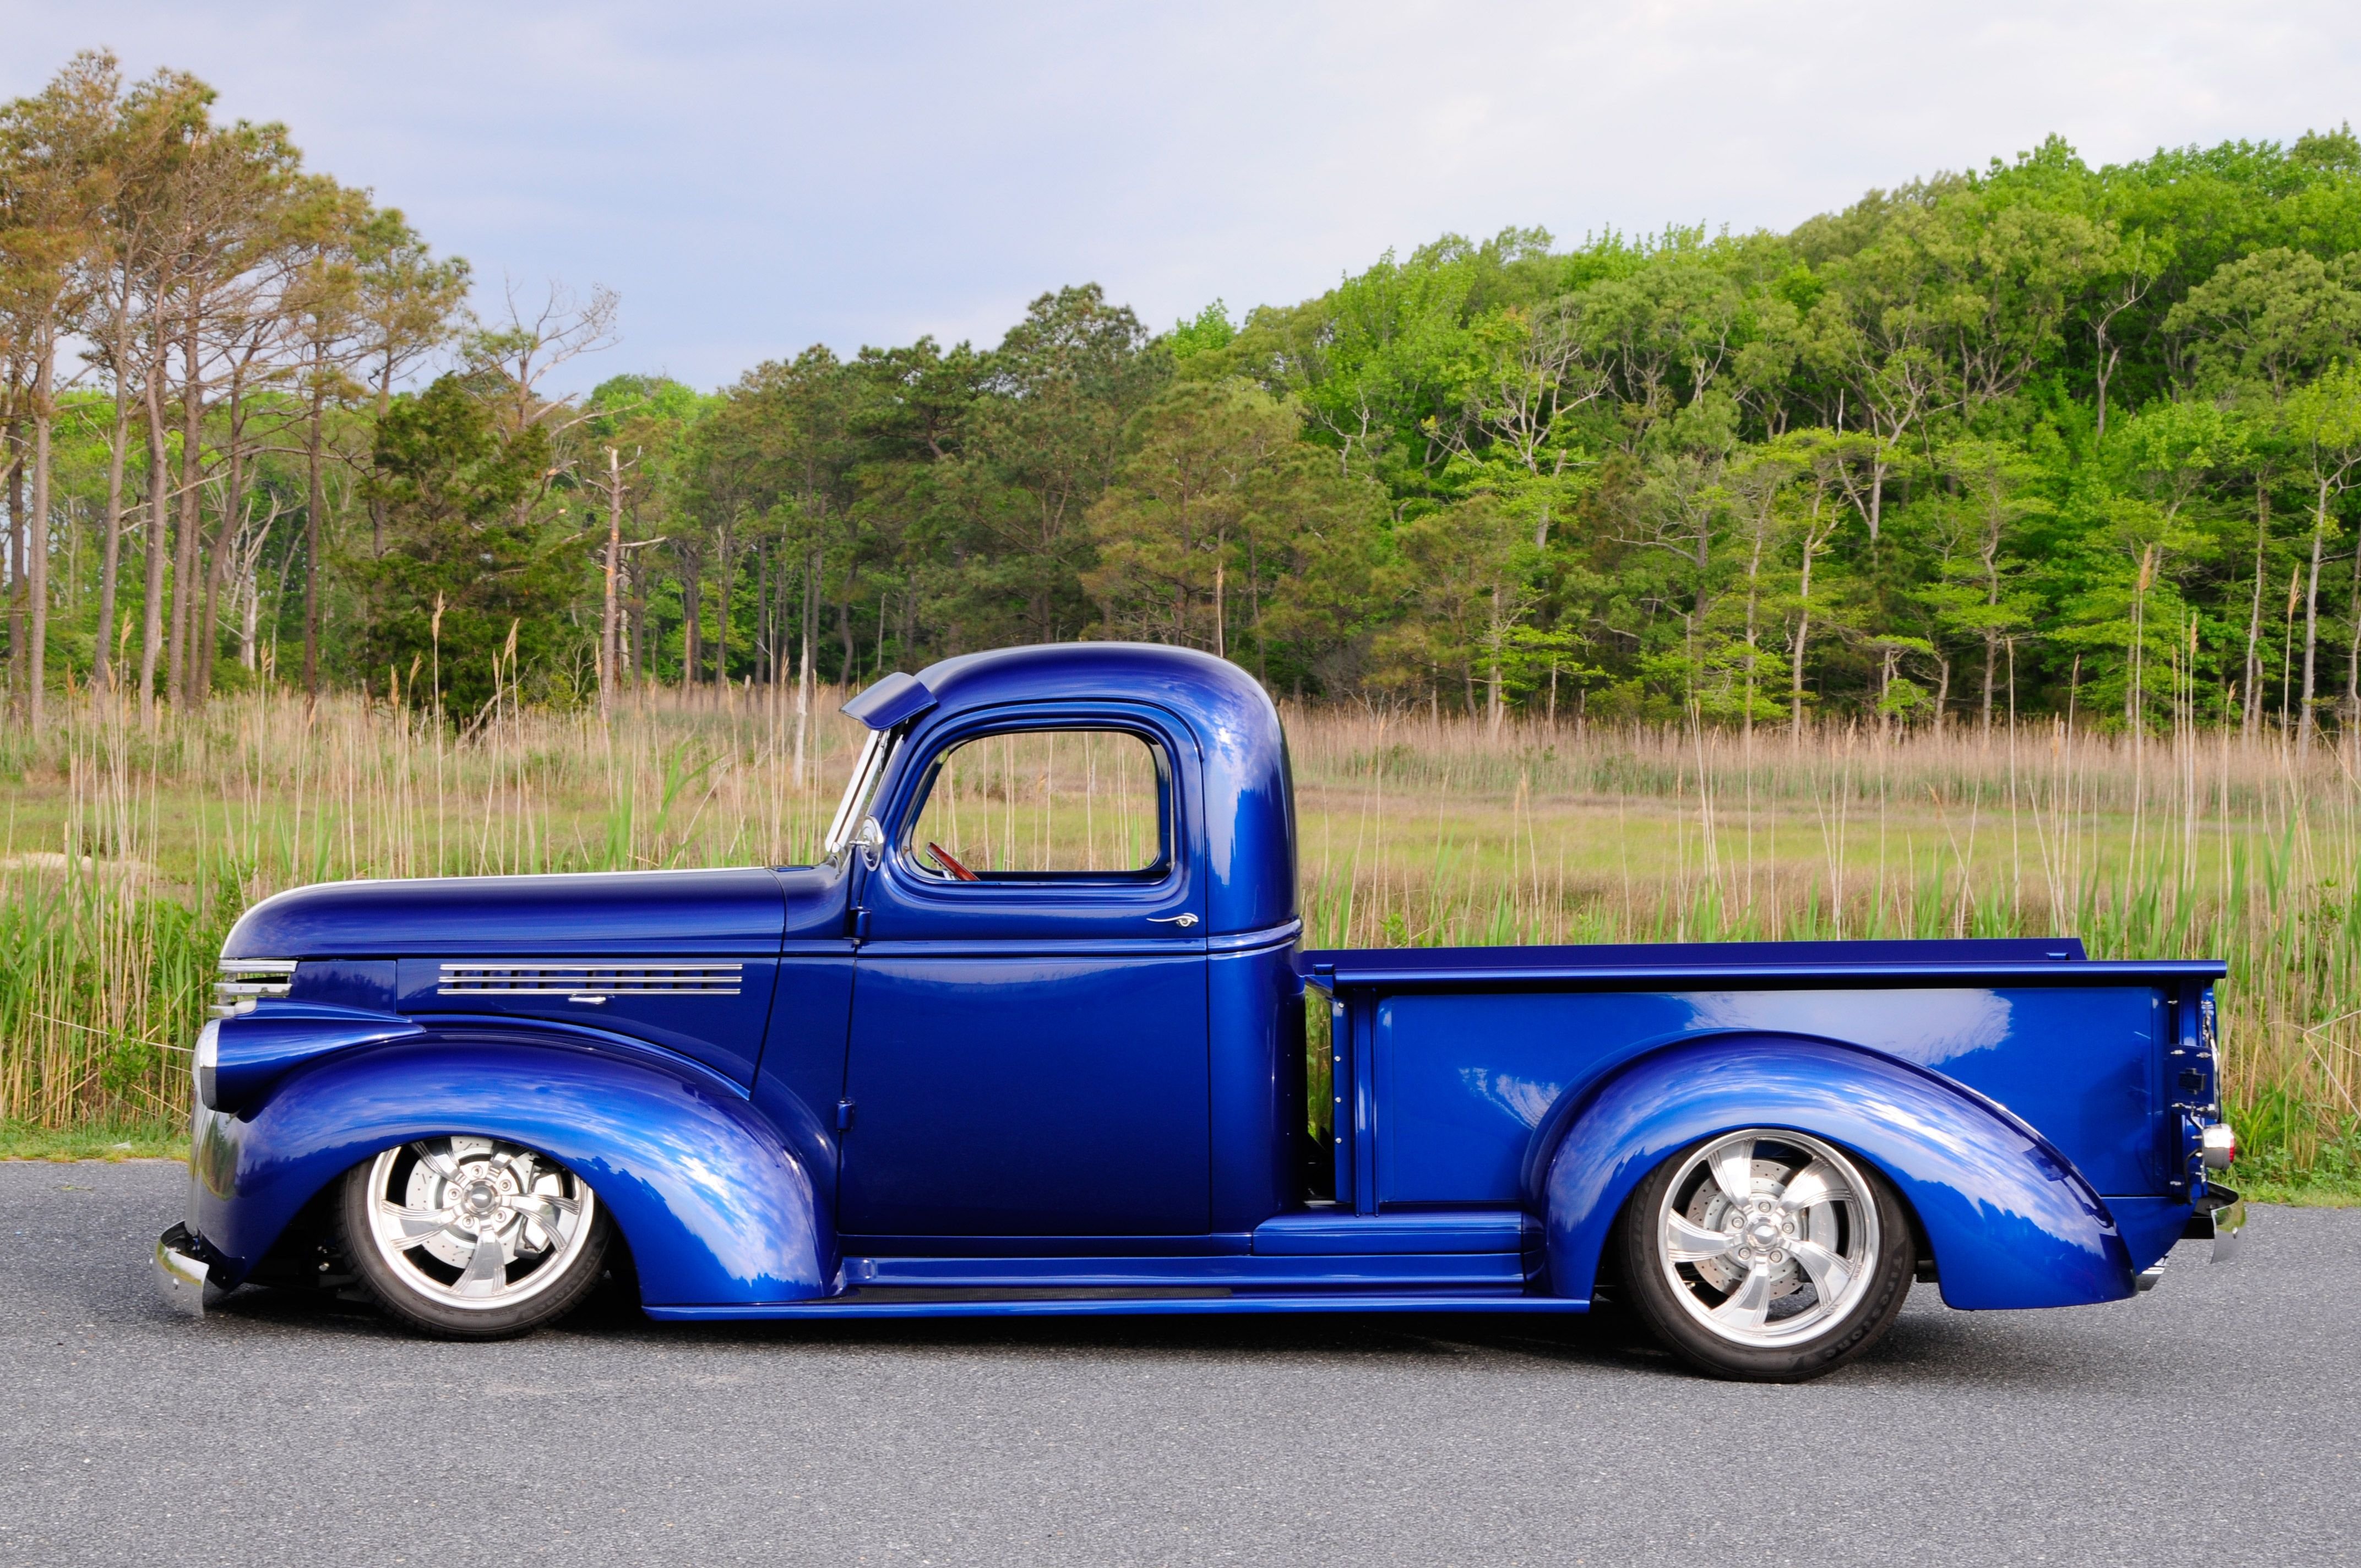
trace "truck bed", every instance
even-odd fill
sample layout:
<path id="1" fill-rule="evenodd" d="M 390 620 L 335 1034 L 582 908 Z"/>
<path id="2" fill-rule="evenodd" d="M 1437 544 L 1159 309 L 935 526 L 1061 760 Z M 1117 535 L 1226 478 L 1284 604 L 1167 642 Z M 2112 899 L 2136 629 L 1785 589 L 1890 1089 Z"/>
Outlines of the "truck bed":
<path id="1" fill-rule="evenodd" d="M 2178 1236 L 2188 1200 L 2177 1127 L 2182 1057 L 2196 1053 L 2196 998 L 2224 969 L 2217 960 L 2096 962 L 2071 938 L 1305 950 L 1298 964 L 1307 981 L 1329 993 L 1336 1201 L 1358 1213 L 1533 1205 L 1542 1174 L 1532 1158 L 1593 1086 L 1638 1056 L 1686 1040 L 1738 1034 L 1836 1042 L 1911 1063 L 1998 1104 L 2039 1133 L 2104 1196 L 2143 1267 Z"/>

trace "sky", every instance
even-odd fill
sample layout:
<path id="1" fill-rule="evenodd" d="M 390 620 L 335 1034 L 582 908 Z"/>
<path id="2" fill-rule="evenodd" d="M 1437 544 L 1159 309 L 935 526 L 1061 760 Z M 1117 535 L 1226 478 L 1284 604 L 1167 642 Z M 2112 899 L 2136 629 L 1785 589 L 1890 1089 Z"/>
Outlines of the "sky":
<path id="1" fill-rule="evenodd" d="M 1568 242 L 1608 228 L 1648 234 L 1673 223 L 1780 229 L 1916 176 L 2010 156 L 2058 132 L 2095 163 L 2141 157 L 2164 145 L 2290 137 L 2347 122 L 2361 105 L 2361 8 L 2337 0 L 1564 0 L 1547 5 L 1346 0 L 1343 3 L 730 5 L 718 0 L 324 4 L 250 0 L 0 0 L 0 95 L 33 92 L 77 49 L 109 47 L 134 76 L 171 65 L 216 86 L 222 115 L 285 122 L 310 164 L 402 209 L 438 250 L 468 258 L 488 315 L 510 288 L 536 303 L 551 286 L 619 291 L 622 342 L 572 368 L 586 384 L 623 370 L 664 372 L 708 389 L 814 343 L 995 342 L 1033 297 L 1062 284 L 1095 281 L 1159 328 L 1221 298 L 1233 312 L 1312 296 L 1392 248 L 1536 225 Z"/>

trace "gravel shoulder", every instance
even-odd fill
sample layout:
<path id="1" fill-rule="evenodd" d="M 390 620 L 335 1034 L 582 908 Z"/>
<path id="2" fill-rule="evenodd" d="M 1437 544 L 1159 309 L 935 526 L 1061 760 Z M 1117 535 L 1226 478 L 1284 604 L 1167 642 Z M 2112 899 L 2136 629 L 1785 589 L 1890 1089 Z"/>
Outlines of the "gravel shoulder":
<path id="1" fill-rule="evenodd" d="M 2356 1554 L 2361 1397 L 2361 1210 L 2257 1210 L 2240 1262 L 2217 1268 L 2183 1246 L 2158 1290 L 2125 1304 L 2051 1312 L 1954 1313 L 1921 1286 L 1888 1341 L 1862 1363 L 1803 1387 L 1727 1386 L 1692 1377 L 1613 1321 L 1297 1318 L 658 1326 L 610 1303 L 533 1339 L 479 1347 L 412 1340 L 364 1311 L 244 1291 L 196 1323 L 154 1304 L 147 1262 L 156 1234 L 179 1216 L 185 1175 L 176 1162 L 0 1163 L 0 1563 L 1689 1563 L 2350 1562 Z"/>

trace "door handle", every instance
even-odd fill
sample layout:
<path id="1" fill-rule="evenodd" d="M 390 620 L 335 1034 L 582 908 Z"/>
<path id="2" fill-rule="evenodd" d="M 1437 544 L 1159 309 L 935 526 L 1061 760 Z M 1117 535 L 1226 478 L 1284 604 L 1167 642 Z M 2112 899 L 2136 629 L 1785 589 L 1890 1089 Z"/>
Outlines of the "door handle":
<path id="1" fill-rule="evenodd" d="M 1183 930 L 1191 928 L 1197 923 L 1198 917 L 1192 913 L 1185 912 L 1173 916 L 1160 917 L 1148 917 L 1150 923 L 1168 923 L 1174 924 Z"/>

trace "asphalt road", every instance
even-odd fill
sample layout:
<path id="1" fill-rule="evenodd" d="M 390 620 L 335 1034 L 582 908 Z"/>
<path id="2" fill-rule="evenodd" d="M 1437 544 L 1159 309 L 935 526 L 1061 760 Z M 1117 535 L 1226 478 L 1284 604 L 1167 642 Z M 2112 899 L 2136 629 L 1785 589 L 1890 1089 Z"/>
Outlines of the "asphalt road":
<path id="1" fill-rule="evenodd" d="M 2361 1212 L 2259 1211 L 2238 1264 L 2214 1268 L 2186 1246 L 2158 1290 L 2129 1304 L 2042 1313 L 1949 1313 L 1921 1287 L 1884 1345 L 1864 1363 L 1803 1387 L 1729 1387 L 1691 1376 L 1609 1322 L 1340 1318 L 664 1327 L 610 1307 L 526 1341 L 469 1347 L 410 1339 L 357 1309 L 299 1306 L 247 1290 L 200 1322 L 169 1317 L 150 1298 L 148 1248 L 181 1209 L 181 1167 L 0 1163 L 0 1563 L 30 1564 L 920 1563 L 2323 1563 L 2361 1558 Z"/>

